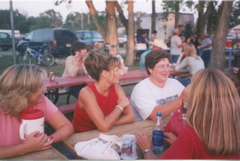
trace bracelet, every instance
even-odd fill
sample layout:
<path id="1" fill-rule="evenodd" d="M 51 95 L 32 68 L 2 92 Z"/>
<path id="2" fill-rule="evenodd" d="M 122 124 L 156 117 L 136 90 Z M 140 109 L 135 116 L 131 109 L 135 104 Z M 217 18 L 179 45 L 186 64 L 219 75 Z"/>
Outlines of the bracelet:
<path id="1" fill-rule="evenodd" d="M 48 135 L 48 140 L 51 141 L 55 138 L 51 135 L 49 137 Z"/>
<path id="2" fill-rule="evenodd" d="M 119 105 L 114 106 L 118 108 L 121 110 L 122 112 L 123 110 L 123 108 Z"/>
<path id="3" fill-rule="evenodd" d="M 145 149 L 143 152 L 144 154 L 152 151 L 152 149 Z"/>

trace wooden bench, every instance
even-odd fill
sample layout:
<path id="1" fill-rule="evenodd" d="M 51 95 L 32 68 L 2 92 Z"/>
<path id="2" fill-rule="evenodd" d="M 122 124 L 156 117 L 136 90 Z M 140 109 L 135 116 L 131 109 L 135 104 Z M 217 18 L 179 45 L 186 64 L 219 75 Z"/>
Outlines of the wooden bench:
<path id="1" fill-rule="evenodd" d="M 58 106 L 59 111 L 60 111 L 65 114 L 66 113 L 73 112 L 75 108 L 76 104 L 77 103 L 71 103 L 73 104 L 61 105 L 63 106 Z"/>

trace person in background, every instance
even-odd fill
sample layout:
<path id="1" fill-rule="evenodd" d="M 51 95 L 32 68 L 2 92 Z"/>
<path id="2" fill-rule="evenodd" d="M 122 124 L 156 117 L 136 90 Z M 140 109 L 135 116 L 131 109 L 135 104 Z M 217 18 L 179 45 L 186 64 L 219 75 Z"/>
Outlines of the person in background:
<path id="1" fill-rule="evenodd" d="M 175 63 L 177 62 L 179 56 L 182 51 L 182 49 L 184 45 L 182 42 L 181 38 L 179 36 L 179 29 L 177 28 L 176 27 L 173 31 L 173 37 L 172 35 L 170 42 L 171 40 L 171 48 L 170 53 L 172 56 L 172 62 Z"/>
<path id="2" fill-rule="evenodd" d="M 119 55 L 119 50 L 116 44 L 110 44 L 109 47 L 109 54 L 113 56 L 113 57 L 117 57 L 120 61 L 121 65 L 120 64 L 120 69 L 121 69 L 123 74 L 126 74 L 126 71 L 124 70 L 125 64 L 124 65 L 124 60 L 120 54 Z"/>
<path id="3" fill-rule="evenodd" d="M 86 46 L 84 43 L 77 41 L 72 44 L 71 51 L 71 55 L 66 58 L 65 63 L 65 68 L 62 77 L 74 77 L 82 75 L 85 75 L 83 67 L 83 58 L 85 57 L 87 50 L 86 51 Z M 79 85 L 71 86 L 71 87 L 67 89 L 71 95 L 72 95 L 76 98 L 78 98 L 79 91 L 86 85 L 84 83 L 83 85 Z"/>
<path id="4" fill-rule="evenodd" d="M 208 34 L 206 32 L 203 36 L 203 40 L 202 41 L 201 46 L 200 46 L 197 48 L 203 50 L 202 59 L 203 59 L 205 68 L 208 68 L 208 66 L 210 62 L 212 47 L 212 40 L 210 39 Z"/>
<path id="5" fill-rule="evenodd" d="M 225 75 L 229 77 L 229 80 L 230 78 L 235 85 L 238 91 L 240 97 L 240 72 L 239 68 L 233 67 L 234 68 L 229 68 L 224 70 Z"/>
<path id="6" fill-rule="evenodd" d="M 146 47 L 148 50 L 149 44 L 148 34 L 147 31 L 143 31 L 142 33 L 138 38 L 137 43 L 142 43 L 146 44 Z"/>
<path id="7" fill-rule="evenodd" d="M 23 155 L 30 152 L 38 151 L 47 149 L 51 147 L 53 143 L 59 142 L 65 139 L 73 133 L 73 127 L 70 122 L 58 109 L 49 99 L 44 96 L 44 92 L 47 90 L 43 83 L 44 75 L 46 72 L 35 65 L 21 65 L 19 64 L 8 67 L 2 74 L 0 78 L 0 159 L 11 157 L 19 155 Z M 21 140 L 19 134 L 19 130 L 21 122 L 20 116 L 23 110 L 30 108 L 33 109 L 40 109 L 44 111 L 45 121 L 55 129 L 55 132 L 50 136 L 38 132 L 34 132 L 26 136 L 26 140 Z"/>
<path id="8" fill-rule="evenodd" d="M 182 35 L 183 37 L 183 25 L 178 25 L 179 33 L 180 38 Z"/>
<path id="9" fill-rule="evenodd" d="M 190 84 L 190 80 L 192 76 L 193 75 L 199 70 L 204 69 L 204 63 L 201 57 L 197 56 L 197 53 L 195 47 L 192 43 L 186 43 L 184 47 L 184 52 L 181 53 L 179 58 L 178 59 L 177 63 L 175 65 L 175 70 L 178 71 L 183 70 L 181 69 L 187 68 L 189 71 L 189 75 L 185 78 L 178 78 L 179 81 L 185 86 L 189 85 Z M 183 59 L 184 55 L 186 57 Z"/>
<path id="10" fill-rule="evenodd" d="M 199 38 L 197 33 L 194 34 L 189 38 L 187 42 L 189 42 L 193 44 L 194 44 L 196 50 L 198 55 L 199 55 L 198 50 L 198 46 L 200 45 L 201 41 Z"/>
<path id="11" fill-rule="evenodd" d="M 177 80 L 172 78 L 168 78 L 170 73 L 171 66 L 170 65 L 170 59 L 171 55 L 166 51 L 159 49 L 161 50 L 153 50 L 147 54 L 145 58 L 145 62 L 146 70 L 149 75 L 149 77 L 139 82 L 134 88 L 132 92 L 130 101 L 133 109 L 136 121 L 145 120 L 149 118 L 153 120 L 156 118 L 156 114 L 158 111 L 162 112 L 163 117 L 167 116 L 181 106 L 183 101 L 186 102 L 188 95 L 188 88 L 184 88 L 184 86 Z"/>
<path id="12" fill-rule="evenodd" d="M 187 115 L 186 121 L 187 125 L 173 143 L 161 157 L 161 159 L 235 159 L 240 160 L 240 103 L 237 91 L 232 81 L 220 71 L 216 69 L 202 69 L 195 74 L 192 80 L 188 102 Z M 142 151 L 153 148 L 150 141 L 145 133 L 139 133 L 137 137 L 137 143 Z M 144 159 L 158 159 L 154 153 L 150 151 L 144 154 Z M 172 139 L 166 138 L 168 141 Z"/>
<path id="13" fill-rule="evenodd" d="M 154 42 L 155 39 L 157 39 L 157 32 L 158 31 L 154 30 L 151 35 L 149 42 Z"/>
<path id="14" fill-rule="evenodd" d="M 162 41 L 164 40 L 156 39 L 152 42 L 150 42 L 148 43 L 152 45 L 152 46 L 151 50 L 150 48 L 141 54 L 140 61 L 140 68 L 141 70 L 145 70 L 146 69 L 145 64 L 145 57 L 150 51 L 155 50 L 161 49 L 166 50 L 168 49 L 167 45 Z"/>
<path id="15" fill-rule="evenodd" d="M 74 115 L 72 123 L 74 128 L 76 132 L 80 132 L 98 129 L 105 132 L 109 130 L 112 126 L 130 123 L 134 122 L 134 115 L 130 105 L 129 101 L 124 92 L 122 88 L 118 85 L 119 81 L 119 71 L 120 63 L 119 59 L 108 54 L 104 54 L 99 50 L 93 50 L 89 52 L 84 61 L 84 65 L 87 73 L 96 81 L 86 86 L 80 91 L 78 101 L 77 99 L 76 107 L 74 111 Z"/>

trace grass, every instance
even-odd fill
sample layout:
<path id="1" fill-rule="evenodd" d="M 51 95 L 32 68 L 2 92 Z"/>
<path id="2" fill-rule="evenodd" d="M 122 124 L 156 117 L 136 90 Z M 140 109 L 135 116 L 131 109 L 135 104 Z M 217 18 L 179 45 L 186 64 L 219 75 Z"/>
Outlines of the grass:
<path id="1" fill-rule="evenodd" d="M 0 57 L 0 74 L 8 67 L 14 64 L 13 56 L 4 56 Z"/>

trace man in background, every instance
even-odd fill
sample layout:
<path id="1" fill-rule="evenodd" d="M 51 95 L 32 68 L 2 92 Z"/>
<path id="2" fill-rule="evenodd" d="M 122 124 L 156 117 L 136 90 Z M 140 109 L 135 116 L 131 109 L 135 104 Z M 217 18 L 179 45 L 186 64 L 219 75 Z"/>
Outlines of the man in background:
<path id="1" fill-rule="evenodd" d="M 152 42 L 150 42 L 148 43 L 152 45 L 152 46 L 151 50 L 150 48 L 141 54 L 140 61 L 140 68 L 141 70 L 145 70 L 146 69 L 145 64 L 145 57 L 150 51 L 155 50 L 162 49 L 166 49 L 164 50 L 168 49 L 167 45 L 162 41 L 164 40 L 156 39 Z"/>

